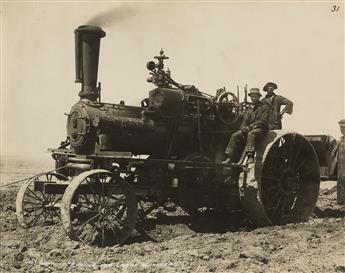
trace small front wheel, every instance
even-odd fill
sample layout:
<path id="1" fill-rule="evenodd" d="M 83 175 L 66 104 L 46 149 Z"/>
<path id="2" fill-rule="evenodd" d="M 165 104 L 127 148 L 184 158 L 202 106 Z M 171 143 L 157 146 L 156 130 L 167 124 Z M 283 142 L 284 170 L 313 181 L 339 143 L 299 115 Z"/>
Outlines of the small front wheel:
<path id="1" fill-rule="evenodd" d="M 25 228 L 28 228 L 39 225 L 50 225 L 55 224 L 60 221 L 59 209 L 62 196 L 61 194 L 46 193 L 43 187 L 38 187 L 44 183 L 54 184 L 57 183 L 62 183 L 67 181 L 67 177 L 61 174 L 55 173 L 42 173 L 44 174 L 39 174 L 22 184 L 18 192 L 16 199 L 16 212 L 18 221 L 21 226 Z"/>

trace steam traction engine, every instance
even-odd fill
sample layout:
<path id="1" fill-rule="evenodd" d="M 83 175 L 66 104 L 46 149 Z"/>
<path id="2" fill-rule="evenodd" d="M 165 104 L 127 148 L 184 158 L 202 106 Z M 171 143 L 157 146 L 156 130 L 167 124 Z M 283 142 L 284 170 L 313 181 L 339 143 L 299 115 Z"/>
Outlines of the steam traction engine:
<path id="1" fill-rule="evenodd" d="M 179 84 L 171 78 L 170 71 L 164 69 L 164 60 L 169 59 L 162 52 L 146 65 L 152 75 L 148 80 L 156 86 L 142 102 L 140 106 L 128 106 L 123 103 L 115 104 L 100 102 L 101 89 L 97 81 L 100 40 L 106 33 L 96 26 L 82 26 L 75 30 L 76 82 L 81 83 L 80 100 L 72 107 L 67 119 L 67 138 L 58 149 L 50 149 L 56 162 L 56 171 L 40 174 L 23 184 L 18 193 L 16 203 L 18 220 L 22 226 L 28 228 L 35 225 L 56 223 L 60 217 L 64 229 L 70 238 L 93 244 L 121 244 L 127 239 L 135 227 L 138 218 L 138 203 L 146 201 L 156 205 L 172 200 L 192 215 L 202 208 L 217 210 L 243 209 L 251 221 L 259 226 L 306 220 L 312 212 L 317 199 L 319 188 L 319 171 L 317 158 L 311 144 L 301 135 L 294 132 L 271 131 L 256 149 L 256 160 L 254 164 L 246 164 L 245 156 L 236 164 L 228 165 L 222 164 L 226 145 L 232 133 L 238 130 L 244 110 L 251 106 L 246 101 L 239 103 L 238 96 L 220 89 L 215 97 L 202 92 L 193 86 Z M 139 213 L 144 214 L 150 210 L 140 209 Z"/>

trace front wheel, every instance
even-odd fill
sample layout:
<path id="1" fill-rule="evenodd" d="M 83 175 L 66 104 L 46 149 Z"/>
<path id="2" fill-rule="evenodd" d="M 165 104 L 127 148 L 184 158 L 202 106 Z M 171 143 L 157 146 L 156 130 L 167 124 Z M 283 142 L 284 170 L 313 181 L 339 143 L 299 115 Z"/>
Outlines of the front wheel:
<path id="1" fill-rule="evenodd" d="M 16 201 L 16 213 L 19 224 L 24 228 L 30 228 L 34 226 L 42 226 L 55 224 L 60 221 L 59 209 L 62 196 L 61 194 L 46 193 L 43 187 L 38 187 L 44 183 L 54 184 L 65 183 L 68 179 L 64 175 L 56 173 L 42 173 L 44 174 L 39 174 L 22 184 L 17 194 Z"/>
<path id="2" fill-rule="evenodd" d="M 89 244 L 102 246 L 119 244 L 123 244 L 130 235 L 135 226 L 137 218 L 138 210 L 135 192 L 129 183 L 120 177 L 116 177 L 109 171 L 99 169 L 85 172 L 74 178 L 68 186 L 62 199 L 61 210 L 61 218 L 63 227 L 67 234 L 71 239 L 80 241 Z"/>

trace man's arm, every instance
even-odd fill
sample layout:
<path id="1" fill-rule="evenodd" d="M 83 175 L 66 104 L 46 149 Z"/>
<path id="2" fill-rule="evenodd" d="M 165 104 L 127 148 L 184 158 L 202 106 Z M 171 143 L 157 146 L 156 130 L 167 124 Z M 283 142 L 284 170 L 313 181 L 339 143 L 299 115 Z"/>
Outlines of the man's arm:
<path id="1" fill-rule="evenodd" d="M 251 110 L 249 109 L 248 108 L 244 114 L 244 117 L 240 126 L 240 129 L 243 131 L 247 131 L 249 123 Z"/>
<path id="2" fill-rule="evenodd" d="M 286 98 L 280 95 L 278 95 L 277 98 L 279 102 L 279 105 L 285 105 L 285 107 L 281 110 L 280 115 L 282 115 L 286 113 L 291 115 L 293 111 L 293 102 Z"/>
<path id="3" fill-rule="evenodd" d="M 251 124 L 250 125 L 250 129 L 261 128 L 266 129 L 264 128 L 268 128 L 270 114 L 271 112 L 271 108 L 269 105 L 265 104 L 261 107 L 261 112 L 260 117 L 258 120 Z"/>

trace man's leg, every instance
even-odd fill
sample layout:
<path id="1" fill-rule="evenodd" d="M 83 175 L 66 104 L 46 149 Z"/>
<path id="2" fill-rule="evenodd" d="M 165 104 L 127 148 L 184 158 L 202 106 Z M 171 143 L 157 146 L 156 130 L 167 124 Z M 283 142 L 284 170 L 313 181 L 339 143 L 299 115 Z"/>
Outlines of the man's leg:
<path id="1" fill-rule="evenodd" d="M 246 136 L 242 131 L 238 131 L 232 135 L 230 139 L 225 152 L 227 155 L 227 160 L 223 162 L 225 163 L 231 163 L 236 162 L 238 161 L 245 142 L 245 138 Z"/>
<path id="2" fill-rule="evenodd" d="M 260 128 L 257 128 L 250 131 L 249 132 L 247 137 L 247 141 L 246 145 L 245 150 L 248 154 L 248 159 L 247 163 L 251 164 L 252 163 L 254 162 L 255 146 L 259 140 L 263 138 L 266 135 L 267 131 Z"/>

